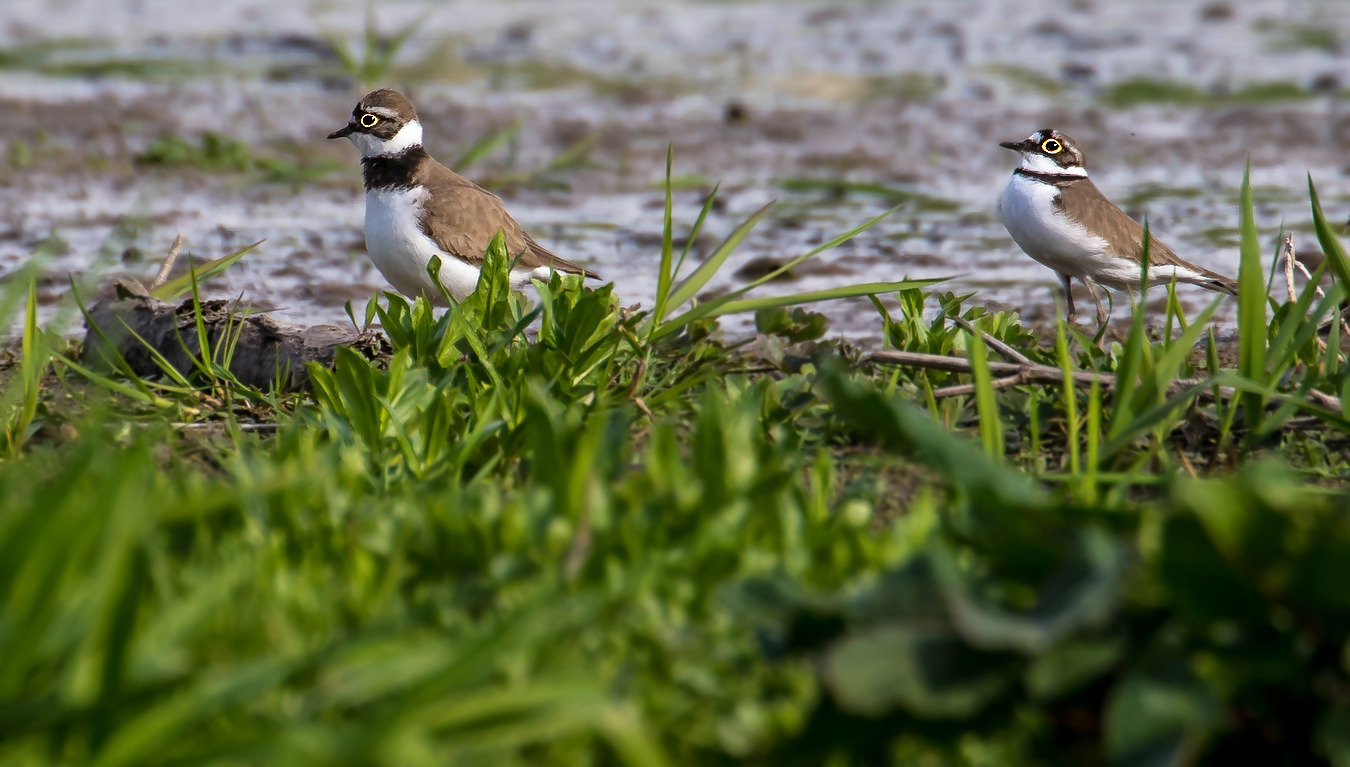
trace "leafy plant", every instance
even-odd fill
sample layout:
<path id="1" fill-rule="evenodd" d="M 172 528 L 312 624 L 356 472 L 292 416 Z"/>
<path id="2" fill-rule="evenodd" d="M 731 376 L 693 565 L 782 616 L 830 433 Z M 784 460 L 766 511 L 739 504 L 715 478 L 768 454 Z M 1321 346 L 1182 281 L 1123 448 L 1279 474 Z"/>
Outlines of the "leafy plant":
<path id="1" fill-rule="evenodd" d="M 511 253 L 494 241 L 474 293 L 444 310 L 389 294 L 366 304 L 363 324 L 383 326 L 389 355 L 340 351 L 331 369 L 311 368 L 312 392 L 289 394 L 246 386 L 231 372 L 237 331 L 208 329 L 198 270 L 161 293 L 187 299 L 178 336 L 192 365 L 139 378 L 116 352 L 92 359 L 122 328 L 97 328 L 91 349 L 73 350 L 39 325 L 35 282 L 16 279 L 0 295 L 0 316 L 26 300 L 22 355 L 0 366 L 6 446 L 0 485 L 0 763 L 197 764 L 231 762 L 330 764 L 1115 764 L 1340 763 L 1348 751 L 1343 580 L 1350 544 L 1344 511 L 1347 373 L 1336 323 L 1350 266 L 1310 187 L 1315 225 L 1334 285 L 1271 301 L 1256 250 L 1243 251 L 1237 365 L 1208 325 L 1214 307 L 1188 318 L 1170 287 L 1160 329 L 1136 314 L 1123 339 L 1087 335 L 1062 321 L 1044 336 L 1001 314 L 911 280 L 787 296 L 698 298 L 769 210 L 755 213 L 697 267 L 677 250 L 669 192 L 655 306 L 623 310 L 609 285 L 592 291 L 562 274 L 535 283 L 536 301 L 510 290 Z M 870 354 L 834 339 L 803 302 L 854 295 L 870 296 L 889 349 Z M 760 340 L 732 344 L 717 334 L 717 316 L 753 310 Z M 1255 230 L 1249 190 L 1238 218 L 1245 245 Z M 709 196 L 692 228 L 694 241 L 714 201 Z"/>
<path id="2" fill-rule="evenodd" d="M 835 372 L 825 379 L 830 399 L 842 415 L 889 449 L 912 454 L 941 474 L 952 490 L 952 503 L 931 511 L 938 521 L 923 546 L 862 593 L 811 594 L 782 579 L 754 580 L 742 587 L 736 602 L 774 632 L 774 643 L 790 652 L 816 654 L 823 697 L 802 732 L 774 753 L 774 764 L 815 764 L 843 757 L 867 761 L 905 737 L 955 758 L 972 738 L 998 742 L 1031 723 L 1015 761 L 1054 764 L 1224 763 L 1233 759 L 1308 760 L 1344 747 L 1344 701 L 1331 690 L 1347 676 L 1339 657 L 1350 625 L 1341 618 L 1345 608 L 1329 589 L 1337 577 L 1332 564 L 1350 553 L 1343 510 L 1295 484 L 1287 471 L 1267 463 L 1229 482 L 1175 480 L 1156 507 L 1139 514 L 1109 504 L 1093 509 L 1052 499 L 917 412 Z"/>
<path id="3" fill-rule="evenodd" d="M 375 3 L 371 1 L 366 4 L 366 16 L 360 52 L 344 37 L 336 35 L 324 35 L 330 47 L 338 58 L 344 72 L 364 89 L 386 81 L 395 58 L 425 21 L 428 14 L 424 14 L 400 28 L 392 37 L 385 37 L 380 34 L 375 11 Z"/>

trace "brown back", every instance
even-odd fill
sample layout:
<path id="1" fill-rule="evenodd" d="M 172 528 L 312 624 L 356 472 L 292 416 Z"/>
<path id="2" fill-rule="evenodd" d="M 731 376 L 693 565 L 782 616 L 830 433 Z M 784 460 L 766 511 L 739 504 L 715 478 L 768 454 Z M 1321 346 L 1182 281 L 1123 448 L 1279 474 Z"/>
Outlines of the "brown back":
<path id="1" fill-rule="evenodd" d="M 1138 261 L 1143 245 L 1144 227 L 1104 196 L 1090 179 L 1083 178 L 1062 184 L 1056 204 L 1069 217 L 1083 224 L 1088 230 L 1098 233 L 1108 241 L 1113 255 Z M 1149 261 L 1152 266 L 1178 266 L 1226 283 L 1232 281 L 1227 277 L 1186 262 L 1150 232 Z"/>
<path id="2" fill-rule="evenodd" d="M 481 267 L 488 246 L 499 231 L 503 233 L 508 250 L 513 258 L 519 256 L 516 268 L 528 270 L 551 266 L 556 271 L 593 277 L 597 275 L 557 256 L 533 240 L 507 212 L 500 198 L 427 156 L 421 163 L 412 178 L 412 184 L 424 186 L 429 193 L 424 210 L 422 231 L 446 252 L 472 265 Z"/>

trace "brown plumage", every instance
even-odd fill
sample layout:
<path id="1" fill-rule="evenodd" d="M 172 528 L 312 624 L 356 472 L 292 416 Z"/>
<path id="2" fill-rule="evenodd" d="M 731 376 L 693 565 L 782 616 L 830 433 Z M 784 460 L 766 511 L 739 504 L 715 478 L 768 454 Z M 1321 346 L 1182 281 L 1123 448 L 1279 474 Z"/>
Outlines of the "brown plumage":
<path id="1" fill-rule="evenodd" d="M 1070 218 L 1081 223 L 1084 227 L 1106 239 L 1112 254 L 1138 263 L 1143 249 L 1144 227 L 1105 197 L 1089 178 L 1084 177 L 1061 184 L 1056 206 Z M 1149 232 L 1149 265 L 1154 266 L 1175 266 L 1193 271 L 1213 281 L 1211 288 L 1236 295 L 1236 283 L 1227 277 L 1184 260 Z M 1137 285 L 1113 285 L 1103 281 L 1111 287 L 1123 289 Z"/>
<path id="2" fill-rule="evenodd" d="M 597 274 L 557 256 L 536 242 L 508 213 L 499 197 L 427 156 L 417 166 L 412 175 L 411 184 L 425 188 L 428 193 L 421 230 L 447 253 L 476 267 L 481 267 L 488 245 L 500 230 L 503 234 L 508 251 L 514 258 L 518 256 L 517 269 L 530 270 L 548 266 L 560 272 L 584 275 L 591 278 L 599 278 Z"/>
<path id="3" fill-rule="evenodd" d="M 366 197 L 365 231 L 368 256 L 389 282 L 407 297 L 424 296 L 434 304 L 445 305 L 443 289 L 461 301 L 475 289 L 487 249 L 500 232 L 513 261 L 510 284 L 520 290 L 532 279 L 547 279 L 548 270 L 596 278 L 597 274 L 559 257 L 533 240 L 507 211 L 500 198 L 437 162 L 422 147 L 422 128 L 413 104 L 398 91 L 382 89 L 370 92 L 357 103 L 346 125 L 330 134 L 329 138 L 348 138 L 360 151 Z M 431 279 L 427 270 L 432 258 L 441 259 L 440 286 Z"/>
<path id="4" fill-rule="evenodd" d="M 1021 159 L 999 201 L 999 212 L 1012 238 L 1026 254 L 1056 272 L 1065 295 L 1068 320 L 1076 317 L 1070 283 L 1076 278 L 1085 284 L 1097 305 L 1099 322 L 1108 318 L 1095 284 L 1130 292 L 1139 287 L 1146 271 L 1146 284 L 1187 283 L 1235 296 L 1237 283 L 1223 275 L 1189 263 L 1150 233 L 1147 264 L 1141 264 L 1145 228 L 1103 195 L 1088 177 L 1084 154 L 1071 137 L 1048 127 L 1019 142 L 1003 142 L 1000 146 L 1020 153 Z"/>

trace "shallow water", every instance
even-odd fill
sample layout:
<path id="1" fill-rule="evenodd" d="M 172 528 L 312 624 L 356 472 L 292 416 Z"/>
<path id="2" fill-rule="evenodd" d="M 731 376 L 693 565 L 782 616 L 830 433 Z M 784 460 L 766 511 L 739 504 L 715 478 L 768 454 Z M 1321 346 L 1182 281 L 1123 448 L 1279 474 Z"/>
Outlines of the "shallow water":
<path id="1" fill-rule="evenodd" d="M 709 291 L 722 292 L 744 283 L 747 265 L 791 258 L 908 198 L 908 204 L 883 223 L 760 293 L 801 292 L 854 282 L 953 276 L 952 290 L 977 292 L 977 301 L 1041 322 L 1053 314 L 1052 274 L 1018 251 L 995 216 L 994 203 L 1015 159 L 995 144 L 1052 124 L 1080 139 L 1098 186 L 1152 226 L 1182 257 L 1220 272 L 1235 274 L 1236 193 L 1248 155 L 1259 194 L 1258 219 L 1273 255 L 1280 223 L 1294 230 L 1300 252 L 1313 253 L 1304 175 L 1311 168 L 1330 218 L 1345 220 L 1350 189 L 1344 157 L 1350 130 L 1339 74 L 1350 70 L 1350 13 L 1342 3 L 1287 0 L 1227 2 L 905 2 L 879 3 L 549 2 L 382 3 L 376 13 L 386 34 L 427 14 L 382 83 L 405 87 L 423 110 L 430 151 L 448 163 L 477 139 L 516 122 L 518 137 L 467 171 L 502 193 L 511 211 L 544 245 L 613 279 L 625 303 L 650 304 L 655 288 L 666 146 L 675 146 L 677 230 L 688 229 L 713 181 L 722 183 L 721 199 L 693 253 L 703 257 L 745 217 L 773 198 L 780 204 L 745 241 Z M 0 180 L 0 279 L 41 252 L 46 317 L 69 288 L 66 275 L 150 275 L 176 233 L 183 233 L 195 258 L 212 259 L 252 241 L 265 242 L 209 291 L 243 298 L 295 322 L 345 322 L 344 301 L 362 302 L 385 283 L 363 254 L 359 171 L 352 147 L 322 137 L 344 121 L 361 90 L 340 67 L 323 35 L 359 39 L 365 3 L 38 0 L 7 0 L 0 12 L 0 141 L 7 164 Z M 239 172 L 139 166 L 131 161 L 166 132 L 197 139 L 206 130 L 240 142 L 254 156 L 284 158 L 311 171 L 279 184 L 257 169 Z M 827 306 L 835 330 L 863 342 L 875 341 L 879 323 L 866 300 Z M 582 163 L 538 173 L 580 143 L 590 142 Z M 879 185 L 845 193 L 798 179 Z M 1182 287 L 1187 305 L 1201 307 L 1209 294 Z M 744 319 L 727 323 L 731 333 L 748 330 Z"/>

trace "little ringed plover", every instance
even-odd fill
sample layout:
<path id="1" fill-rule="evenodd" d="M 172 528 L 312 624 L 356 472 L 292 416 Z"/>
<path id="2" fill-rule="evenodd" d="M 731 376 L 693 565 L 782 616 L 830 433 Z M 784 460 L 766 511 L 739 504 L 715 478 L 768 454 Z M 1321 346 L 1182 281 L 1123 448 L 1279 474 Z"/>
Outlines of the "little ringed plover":
<path id="1" fill-rule="evenodd" d="M 1020 141 L 999 144 L 1020 154 L 1020 162 L 999 199 L 999 212 L 1011 237 L 1027 255 L 1056 272 L 1064 290 L 1069 320 L 1076 318 L 1070 282 L 1074 277 L 1083 280 L 1097 305 L 1099 322 L 1106 322 L 1106 313 L 1094 284 L 1131 291 L 1140 284 L 1144 228 L 1101 193 L 1088 176 L 1083 153 L 1075 141 L 1057 130 L 1043 129 Z M 1149 242 L 1148 284 L 1165 284 L 1173 280 L 1236 295 L 1236 283 L 1227 277 L 1184 261 L 1151 234 Z"/>
<path id="2" fill-rule="evenodd" d="M 552 271 L 596 277 L 594 273 L 554 255 L 528 235 L 506 211 L 501 199 L 436 161 L 422 147 L 422 125 L 411 102 L 397 90 L 379 89 L 364 96 L 355 107 L 347 124 L 328 135 L 328 139 L 348 138 L 361 152 L 366 204 L 364 228 L 368 255 L 395 290 L 411 298 L 424 295 L 433 305 L 447 306 L 442 292 L 432 281 L 426 267 L 433 256 L 441 257 L 440 282 L 456 300 L 462 300 L 474 291 L 489 243 L 501 231 L 512 258 L 517 259 L 511 273 L 511 288 L 520 290 L 532 279 L 548 280 Z"/>

